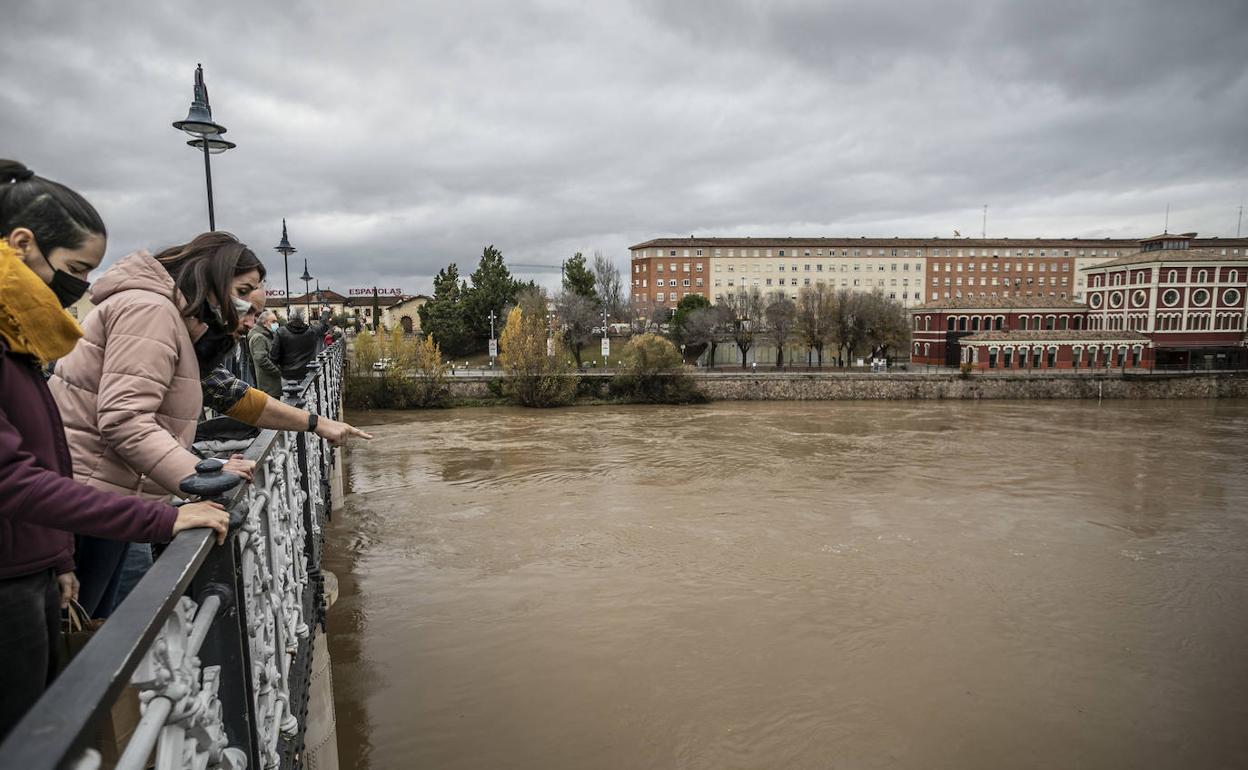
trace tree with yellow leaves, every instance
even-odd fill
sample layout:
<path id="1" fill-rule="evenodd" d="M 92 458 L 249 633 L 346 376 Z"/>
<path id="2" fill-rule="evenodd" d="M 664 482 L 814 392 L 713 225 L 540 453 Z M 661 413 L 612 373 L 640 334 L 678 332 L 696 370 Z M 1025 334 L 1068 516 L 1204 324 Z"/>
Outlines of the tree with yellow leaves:
<path id="1" fill-rule="evenodd" d="M 539 291 L 522 292 L 517 305 L 509 312 L 500 340 L 500 363 L 505 373 L 504 392 L 518 404 L 533 407 L 549 407 L 570 403 L 576 395 L 577 379 L 569 364 L 560 335 L 548 336 L 552 333 L 547 329 L 545 296 Z M 548 356 L 548 338 L 551 348 Z"/>

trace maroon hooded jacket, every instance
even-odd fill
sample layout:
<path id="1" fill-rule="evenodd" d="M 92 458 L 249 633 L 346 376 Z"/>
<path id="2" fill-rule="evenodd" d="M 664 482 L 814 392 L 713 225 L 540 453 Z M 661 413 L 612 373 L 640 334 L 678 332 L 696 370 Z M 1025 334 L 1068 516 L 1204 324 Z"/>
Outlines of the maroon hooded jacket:
<path id="1" fill-rule="evenodd" d="M 38 364 L 32 358 L 13 354 L 0 337 L 0 579 L 24 576 L 53 567 L 58 574 L 73 571 L 73 533 L 131 542 L 163 542 L 171 539 L 177 510 L 168 505 L 93 489 L 72 480 L 72 466 L 60 416 Z"/>

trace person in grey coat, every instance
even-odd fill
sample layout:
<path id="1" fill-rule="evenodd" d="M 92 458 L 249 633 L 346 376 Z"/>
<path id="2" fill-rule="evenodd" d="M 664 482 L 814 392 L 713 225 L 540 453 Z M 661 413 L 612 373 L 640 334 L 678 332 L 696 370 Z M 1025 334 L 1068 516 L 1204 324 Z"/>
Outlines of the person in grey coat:
<path id="1" fill-rule="evenodd" d="M 275 313 L 266 310 L 261 315 L 257 323 L 247 336 L 247 347 L 254 365 L 257 382 L 256 387 L 270 396 L 281 399 L 282 394 L 281 371 L 271 358 L 271 348 L 279 327 Z"/>

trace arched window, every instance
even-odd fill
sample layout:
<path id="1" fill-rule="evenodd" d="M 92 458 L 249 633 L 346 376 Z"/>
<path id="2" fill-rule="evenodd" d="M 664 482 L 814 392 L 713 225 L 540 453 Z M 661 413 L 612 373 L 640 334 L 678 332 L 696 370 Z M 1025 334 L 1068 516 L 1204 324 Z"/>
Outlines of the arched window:
<path id="1" fill-rule="evenodd" d="M 1045 318 L 1044 330 L 1054 330 L 1055 326 L 1055 317 L 1051 315 Z"/>
<path id="2" fill-rule="evenodd" d="M 1047 368 L 1056 368 L 1057 346 L 1050 346 L 1047 351 L 1047 359 L 1046 364 Z"/>
<path id="3" fill-rule="evenodd" d="M 1168 273 L 1167 282 L 1172 283 L 1176 283 L 1178 280 L 1178 274 L 1176 270 L 1170 270 Z"/>
<path id="4" fill-rule="evenodd" d="M 1198 272 L 1197 282 L 1202 284 L 1207 282 L 1208 272 L 1203 269 Z"/>
<path id="5" fill-rule="evenodd" d="M 1082 346 L 1074 346 L 1072 349 L 1072 368 L 1078 369 L 1080 365 L 1080 360 L 1083 354 L 1083 350 Z"/>
<path id="6" fill-rule="evenodd" d="M 1028 330 L 1028 319 L 1024 316 L 1020 316 L 1018 319 L 1018 326 L 1019 330 Z"/>
<path id="7" fill-rule="evenodd" d="M 1013 349 L 1007 346 L 1003 351 L 1003 357 L 1002 368 L 1008 369 L 1012 367 L 1013 361 Z"/>
<path id="8" fill-rule="evenodd" d="M 979 331 L 980 327 L 980 318 L 977 316 L 971 318 L 971 331 L 975 332 Z"/>
<path id="9" fill-rule="evenodd" d="M 967 319 L 964 315 L 958 318 L 958 331 L 967 331 Z"/>
<path id="10" fill-rule="evenodd" d="M 914 344 L 914 351 L 913 351 L 915 356 L 918 356 L 920 352 L 920 343 L 916 342 Z"/>
<path id="11" fill-rule="evenodd" d="M 930 329 L 931 316 L 924 316 L 924 330 L 926 331 Z"/>
<path id="12" fill-rule="evenodd" d="M 930 354 L 930 343 L 923 343 L 923 352 L 925 357 L 928 357 Z"/>
<path id="13" fill-rule="evenodd" d="M 1113 285 L 1121 285 L 1123 281 L 1122 280 L 1122 273 L 1115 273 L 1113 277 Z"/>
<path id="14" fill-rule="evenodd" d="M 1082 326 L 1082 320 L 1081 316 L 1074 316 L 1072 320 L 1072 328 L 1076 330 L 1080 330 Z"/>
<path id="15" fill-rule="evenodd" d="M 947 320 L 947 331 L 956 331 L 956 320 L 954 316 L 949 316 Z"/>
<path id="16" fill-rule="evenodd" d="M 1238 282 L 1238 274 L 1237 270 L 1230 270 L 1228 277 L 1228 282 L 1233 283 Z"/>
<path id="17" fill-rule="evenodd" d="M 1003 330 L 1005 325 L 1005 316 L 997 316 L 995 326 L 996 330 Z"/>
<path id="18" fill-rule="evenodd" d="M 1058 328 L 1061 330 L 1067 330 L 1069 323 L 1069 317 L 1063 314 L 1058 320 Z"/>

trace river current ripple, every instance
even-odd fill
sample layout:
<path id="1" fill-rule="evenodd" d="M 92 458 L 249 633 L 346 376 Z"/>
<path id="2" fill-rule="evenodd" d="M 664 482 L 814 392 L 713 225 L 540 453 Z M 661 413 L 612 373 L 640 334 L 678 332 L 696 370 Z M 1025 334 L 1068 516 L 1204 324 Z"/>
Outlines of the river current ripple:
<path id="1" fill-rule="evenodd" d="M 483 409 L 351 415 L 378 437 L 349 451 L 347 503 L 328 532 L 327 563 L 341 579 L 342 596 L 329 615 L 340 751 L 347 768 L 1124 768 L 1248 767 L 1248 402 L 1203 402 L 724 403 L 701 407 L 602 407 L 541 411 Z"/>

